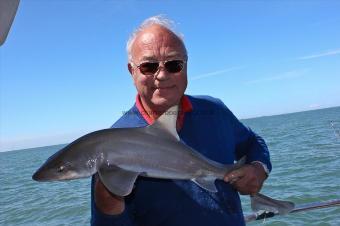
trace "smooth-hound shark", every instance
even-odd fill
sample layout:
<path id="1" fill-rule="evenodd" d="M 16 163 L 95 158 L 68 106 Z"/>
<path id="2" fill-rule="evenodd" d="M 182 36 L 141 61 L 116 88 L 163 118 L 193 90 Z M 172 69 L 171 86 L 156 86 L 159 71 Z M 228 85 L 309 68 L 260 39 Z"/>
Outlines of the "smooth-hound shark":
<path id="1" fill-rule="evenodd" d="M 102 182 L 110 192 L 120 196 L 126 196 L 131 193 L 135 182 L 138 176 L 166 179 L 176 179 L 191 180 L 202 188 L 211 192 L 217 192 L 214 181 L 218 179 L 222 180 L 227 173 L 239 168 L 245 163 L 244 158 L 239 161 L 235 164 L 226 165 L 210 160 L 190 147 L 181 142 L 176 130 L 176 125 L 178 106 L 173 106 L 156 120 L 153 124 L 145 127 L 135 128 L 117 128 L 105 129 L 93 132 L 79 138 L 68 145 L 50 157 L 34 174 L 32 178 L 37 181 L 53 181 L 77 179 L 91 176 L 98 173 Z M 265 210 L 275 212 L 282 214 L 288 213 L 295 206 L 291 202 L 275 200 L 261 194 L 251 196 L 253 211 Z"/>

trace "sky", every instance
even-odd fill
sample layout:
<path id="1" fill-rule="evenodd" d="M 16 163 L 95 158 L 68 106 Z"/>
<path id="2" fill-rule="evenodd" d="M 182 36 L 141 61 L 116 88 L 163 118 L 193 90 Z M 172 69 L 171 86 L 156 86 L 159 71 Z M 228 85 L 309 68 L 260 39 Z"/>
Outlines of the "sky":
<path id="1" fill-rule="evenodd" d="M 21 0 L 17 14 L 5 44 L 0 47 L 0 151 L 4 151 L 57 144 L 67 143 L 88 132 L 109 127 L 127 110 L 134 104 L 136 91 L 127 69 L 126 42 L 130 34 L 145 19 L 151 16 L 163 14 L 175 22 L 177 31 L 183 34 L 189 57 L 188 64 L 188 87 L 186 93 L 190 95 L 208 95 L 220 98 L 239 119 L 340 106 L 340 1 L 239 1 L 167 0 L 161 1 L 145 0 L 125 1 L 111 0 Z"/>

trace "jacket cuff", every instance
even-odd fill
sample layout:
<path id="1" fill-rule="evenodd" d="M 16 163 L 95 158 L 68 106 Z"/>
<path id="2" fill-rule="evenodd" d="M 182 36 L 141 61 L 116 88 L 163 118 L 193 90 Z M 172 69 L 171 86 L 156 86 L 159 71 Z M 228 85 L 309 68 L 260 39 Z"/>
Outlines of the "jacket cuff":
<path id="1" fill-rule="evenodd" d="M 270 172 L 267 166 L 267 165 L 260 161 L 252 161 L 251 164 L 255 163 L 259 163 L 263 168 L 267 176 L 268 176 Z"/>

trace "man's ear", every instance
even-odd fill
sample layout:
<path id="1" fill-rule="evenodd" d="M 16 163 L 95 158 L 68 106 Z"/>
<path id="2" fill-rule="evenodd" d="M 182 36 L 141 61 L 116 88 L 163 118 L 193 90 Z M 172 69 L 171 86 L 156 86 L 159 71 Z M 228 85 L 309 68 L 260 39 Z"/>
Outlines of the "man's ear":
<path id="1" fill-rule="evenodd" d="M 131 64 L 132 63 L 128 63 L 127 67 L 128 65 L 128 69 L 131 75 L 133 75 L 133 70 L 134 70 Z"/>

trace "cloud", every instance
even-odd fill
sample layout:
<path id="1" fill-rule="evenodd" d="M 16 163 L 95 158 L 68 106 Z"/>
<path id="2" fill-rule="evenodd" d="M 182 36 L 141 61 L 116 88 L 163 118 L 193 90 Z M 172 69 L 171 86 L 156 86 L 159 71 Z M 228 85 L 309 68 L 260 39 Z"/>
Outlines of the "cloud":
<path id="1" fill-rule="evenodd" d="M 334 50 L 329 50 L 321 53 L 305 56 L 303 56 L 296 59 L 300 60 L 305 60 L 317 58 L 329 56 L 336 55 L 340 54 L 340 49 L 332 49 Z"/>
<path id="2" fill-rule="evenodd" d="M 240 66 L 238 67 L 233 67 L 221 70 L 219 70 L 203 74 L 192 77 L 190 80 L 193 81 L 205 78 L 210 77 L 217 75 L 223 74 L 227 72 L 238 70 L 242 68 L 244 68 L 244 66 Z"/>
<path id="3" fill-rule="evenodd" d="M 320 108 L 321 106 L 321 104 L 314 103 L 314 104 L 309 105 L 309 108 L 316 109 Z"/>
<path id="4" fill-rule="evenodd" d="M 89 131 L 78 131 L 74 132 L 61 134 L 39 135 L 25 136 L 12 138 L 8 138 L 0 137 L 0 152 L 16 150 L 32 148 L 52 145 L 69 143 L 79 137 L 89 132 Z"/>
<path id="5" fill-rule="evenodd" d="M 298 69 L 300 70 L 295 70 L 282 73 L 274 76 L 266 77 L 254 80 L 248 81 L 247 80 L 246 84 L 256 84 L 266 82 L 282 80 L 293 79 L 303 76 L 309 70 L 305 69 Z"/>

